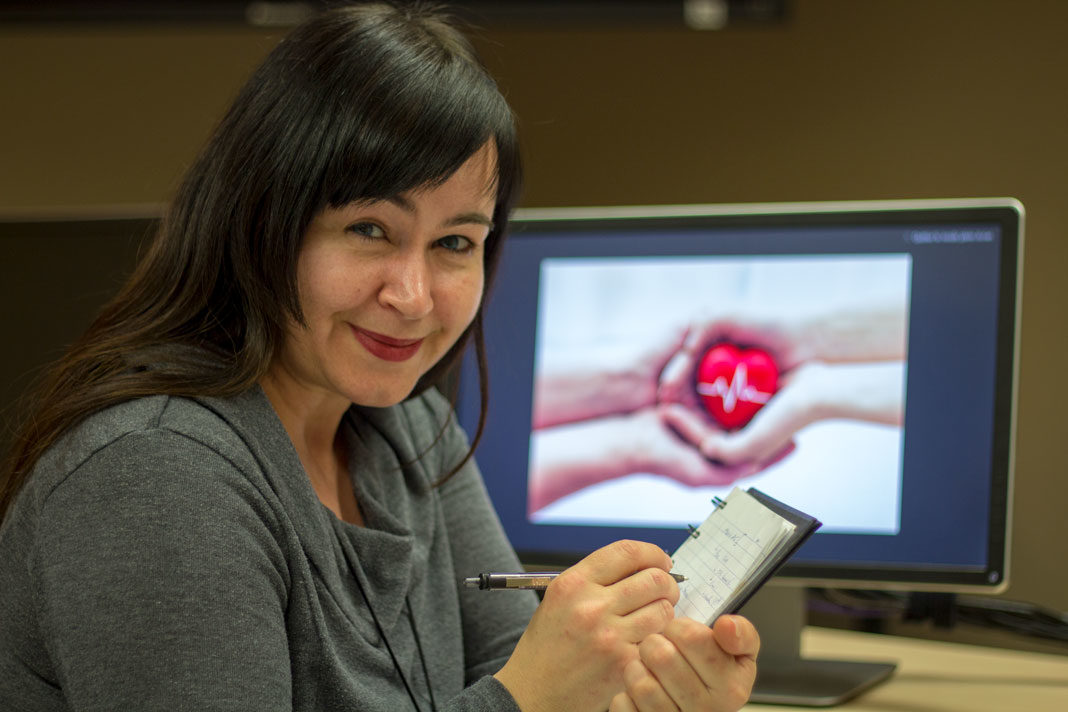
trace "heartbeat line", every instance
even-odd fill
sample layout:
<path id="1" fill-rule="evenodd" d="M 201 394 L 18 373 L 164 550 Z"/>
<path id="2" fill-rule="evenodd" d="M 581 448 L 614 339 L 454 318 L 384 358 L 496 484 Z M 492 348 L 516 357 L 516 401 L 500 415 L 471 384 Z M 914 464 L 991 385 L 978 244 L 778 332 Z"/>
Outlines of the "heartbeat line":
<path id="1" fill-rule="evenodd" d="M 722 399 L 724 412 L 729 413 L 733 411 L 738 401 L 760 404 L 764 404 L 770 399 L 771 394 L 759 391 L 756 387 L 748 383 L 748 375 L 746 363 L 737 363 L 730 383 L 723 376 L 719 376 L 711 383 L 701 381 L 697 385 L 697 391 L 700 395 L 717 396 Z"/>

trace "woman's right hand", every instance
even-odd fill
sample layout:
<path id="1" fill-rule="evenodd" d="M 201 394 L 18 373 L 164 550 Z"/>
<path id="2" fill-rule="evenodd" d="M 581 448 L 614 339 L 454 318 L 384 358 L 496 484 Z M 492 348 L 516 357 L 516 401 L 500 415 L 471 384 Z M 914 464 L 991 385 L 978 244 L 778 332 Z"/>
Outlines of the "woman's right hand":
<path id="1" fill-rule="evenodd" d="M 600 712 L 607 709 L 614 695 L 623 689 L 623 669 L 639 657 L 638 644 L 649 635 L 662 631 L 672 619 L 679 592 L 677 583 L 668 574 L 672 564 L 670 557 L 656 545 L 633 541 L 620 541 L 601 548 L 561 574 L 551 584 L 510 659 L 495 676 L 509 690 L 523 712 L 582 711 Z"/>

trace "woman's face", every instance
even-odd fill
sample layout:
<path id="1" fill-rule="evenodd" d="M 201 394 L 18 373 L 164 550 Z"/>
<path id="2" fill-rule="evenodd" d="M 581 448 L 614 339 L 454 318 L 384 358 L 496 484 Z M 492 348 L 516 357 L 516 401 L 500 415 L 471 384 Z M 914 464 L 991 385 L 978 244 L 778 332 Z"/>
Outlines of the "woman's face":
<path id="1" fill-rule="evenodd" d="M 483 256 L 495 206 L 496 150 L 490 141 L 441 185 L 409 191 L 390 199 L 353 203 L 337 209 L 328 208 L 316 216 L 307 229 L 298 261 L 298 288 L 307 327 L 291 324 L 281 353 L 272 365 L 271 376 L 316 396 L 341 396 L 348 402 L 378 407 L 396 404 L 408 396 L 419 379 L 450 349 L 474 318 L 481 299 L 484 281 Z"/>

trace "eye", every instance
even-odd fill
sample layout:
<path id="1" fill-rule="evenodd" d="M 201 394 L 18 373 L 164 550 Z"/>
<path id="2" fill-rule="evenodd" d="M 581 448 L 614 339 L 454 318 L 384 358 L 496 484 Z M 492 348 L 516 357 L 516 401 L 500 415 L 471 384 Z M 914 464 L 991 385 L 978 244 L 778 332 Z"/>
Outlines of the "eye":
<path id="1" fill-rule="evenodd" d="M 460 235 L 449 235 L 439 239 L 436 244 L 448 251 L 460 254 L 465 254 L 475 249 L 475 243 L 467 237 Z"/>
<path id="2" fill-rule="evenodd" d="M 349 225 L 345 228 L 346 232 L 352 233 L 369 240 L 385 239 L 386 235 L 383 229 L 375 223 L 369 222 L 357 222 Z"/>

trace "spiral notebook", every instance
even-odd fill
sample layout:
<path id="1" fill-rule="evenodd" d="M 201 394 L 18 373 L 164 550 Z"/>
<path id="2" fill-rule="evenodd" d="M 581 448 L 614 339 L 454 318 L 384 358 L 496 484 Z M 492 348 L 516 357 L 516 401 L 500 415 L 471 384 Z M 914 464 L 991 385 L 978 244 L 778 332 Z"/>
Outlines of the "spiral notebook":
<path id="1" fill-rule="evenodd" d="M 774 573 L 821 524 L 813 517 L 787 505 L 754 488 L 746 490 L 735 487 L 725 500 L 714 498 L 714 510 L 698 528 L 692 528 L 689 536 L 673 555 L 673 571 L 685 575 L 688 579 L 680 585 L 680 598 L 675 608 L 676 614 L 711 624 L 722 614 L 736 612 Z"/>

